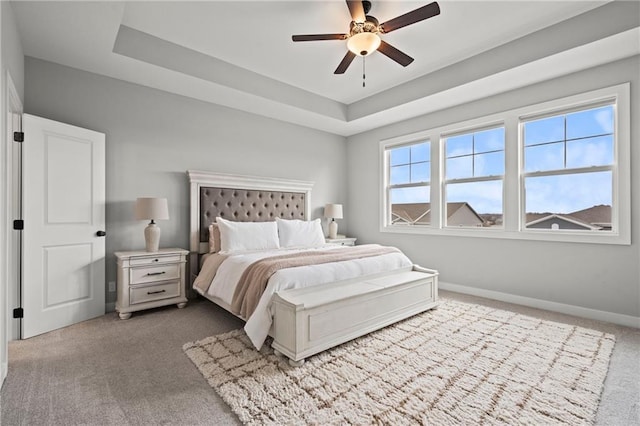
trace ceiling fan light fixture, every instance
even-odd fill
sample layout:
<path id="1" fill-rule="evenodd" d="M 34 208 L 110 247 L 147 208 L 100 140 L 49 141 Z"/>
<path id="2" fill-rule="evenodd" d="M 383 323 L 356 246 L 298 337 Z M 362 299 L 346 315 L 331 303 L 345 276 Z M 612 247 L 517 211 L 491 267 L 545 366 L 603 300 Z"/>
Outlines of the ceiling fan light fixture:
<path id="1" fill-rule="evenodd" d="M 377 50 L 381 43 L 381 40 L 377 33 L 369 32 L 361 32 L 352 35 L 347 41 L 347 46 L 350 51 L 357 55 L 362 56 L 366 56 L 372 53 Z"/>

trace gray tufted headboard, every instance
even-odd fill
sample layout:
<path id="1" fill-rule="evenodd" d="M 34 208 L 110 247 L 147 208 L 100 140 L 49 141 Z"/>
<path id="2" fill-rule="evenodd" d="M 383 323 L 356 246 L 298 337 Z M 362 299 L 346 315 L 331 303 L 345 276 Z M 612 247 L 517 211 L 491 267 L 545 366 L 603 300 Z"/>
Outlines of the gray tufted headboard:
<path id="1" fill-rule="evenodd" d="M 200 211 L 199 242 L 208 242 L 209 236 L 208 226 L 218 217 L 234 221 L 247 222 L 273 221 L 277 217 L 285 219 L 305 219 L 305 202 L 306 194 L 298 192 L 289 192 L 262 190 L 255 190 L 211 187 L 201 186 L 200 193 L 199 213 Z"/>
<path id="2" fill-rule="evenodd" d="M 198 171 L 187 171 L 190 183 L 191 201 L 190 251 L 194 254 L 204 253 L 208 251 L 208 227 L 218 216 L 226 219 L 238 221 L 266 221 L 273 220 L 277 217 L 289 219 L 308 219 L 310 211 L 310 199 L 313 182 L 271 178 L 224 174 Z"/>

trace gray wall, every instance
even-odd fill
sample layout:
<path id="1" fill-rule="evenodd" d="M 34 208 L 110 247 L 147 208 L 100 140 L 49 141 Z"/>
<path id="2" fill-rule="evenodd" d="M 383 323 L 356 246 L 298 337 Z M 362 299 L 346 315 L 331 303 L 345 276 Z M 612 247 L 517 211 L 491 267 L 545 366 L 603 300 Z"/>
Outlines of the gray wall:
<path id="1" fill-rule="evenodd" d="M 24 58 L 21 44 L 15 21 L 12 7 L 10 2 L 2 1 L 0 5 L 2 9 L 2 36 L 1 40 L 2 62 L 2 74 L 1 78 L 3 91 L 5 87 L 6 70 L 8 70 L 21 100 L 24 100 Z M 6 107 L 3 103 L 2 108 Z"/>
<path id="2" fill-rule="evenodd" d="M 359 242 L 379 242 L 397 246 L 403 250 L 419 265 L 439 269 L 442 281 L 476 288 L 638 317 L 640 313 L 640 249 L 640 199 L 637 195 L 640 189 L 640 123 L 637 119 L 640 108 L 640 57 L 631 58 L 423 116 L 350 137 L 348 141 L 348 195 L 350 210 L 349 228 L 351 236 L 359 237 Z M 383 233 L 379 231 L 379 203 L 380 195 L 379 140 L 479 117 L 518 107 L 571 95 L 629 81 L 631 86 L 632 240 L 632 246 L 568 243 Z"/>
<path id="3" fill-rule="evenodd" d="M 346 199 L 346 138 L 183 97 L 27 57 L 25 63 L 25 112 L 31 114 L 106 133 L 107 237 L 107 281 L 116 280 L 114 251 L 144 248 L 143 230 L 147 223 L 133 220 L 133 204 L 138 196 L 159 196 L 169 198 L 170 220 L 158 222 L 162 231 L 161 246 L 189 248 L 189 190 L 186 170 L 190 169 L 249 175 L 288 178 L 315 182 L 312 194 L 312 218 L 321 217 L 324 204 L 331 202 L 344 203 Z M 107 293 L 107 302 L 115 302 L 115 293 Z"/>

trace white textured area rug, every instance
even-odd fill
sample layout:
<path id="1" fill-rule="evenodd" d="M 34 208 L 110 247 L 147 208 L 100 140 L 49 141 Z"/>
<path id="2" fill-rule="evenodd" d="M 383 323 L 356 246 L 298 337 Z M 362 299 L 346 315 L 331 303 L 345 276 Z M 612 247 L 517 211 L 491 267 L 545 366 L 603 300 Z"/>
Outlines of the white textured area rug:
<path id="1" fill-rule="evenodd" d="M 258 353 L 241 329 L 184 345 L 184 350 L 210 384 L 245 424 L 538 424 L 590 424 L 594 422 L 615 339 L 613 335 L 482 306 L 443 299 L 439 307 L 312 357 L 301 368 L 290 367 L 286 359 L 275 355 L 267 343 Z"/>

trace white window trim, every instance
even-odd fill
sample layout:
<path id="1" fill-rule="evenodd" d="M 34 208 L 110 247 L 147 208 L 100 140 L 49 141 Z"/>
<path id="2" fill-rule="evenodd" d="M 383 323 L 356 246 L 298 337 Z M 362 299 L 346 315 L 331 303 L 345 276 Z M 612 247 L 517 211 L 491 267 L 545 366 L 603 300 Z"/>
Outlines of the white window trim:
<path id="1" fill-rule="evenodd" d="M 406 136 L 397 137 L 392 139 L 393 143 L 385 145 L 381 145 L 380 166 L 382 178 L 382 191 L 381 200 L 383 201 L 380 205 L 380 223 L 392 222 L 392 213 L 388 202 L 390 195 L 391 185 L 387 185 L 390 179 L 389 154 L 387 147 L 399 148 L 399 147 L 422 143 L 429 142 L 431 150 L 429 161 L 432 172 L 429 182 L 418 184 L 407 184 L 402 186 L 411 187 L 417 187 L 424 186 L 431 187 L 433 178 L 433 144 L 430 138 L 420 137 L 425 133 L 421 132 Z M 425 227 L 424 224 L 418 227 Z M 398 227 L 403 225 L 394 225 Z M 387 226 L 392 228 L 392 225 Z"/>
<path id="2" fill-rule="evenodd" d="M 507 239 L 627 245 L 631 245 L 631 185 L 630 142 L 631 138 L 630 105 L 630 83 L 617 85 L 515 109 L 397 137 L 381 140 L 379 145 L 380 197 L 379 231 L 386 233 L 397 233 Z M 524 228 L 523 220 L 524 202 L 524 181 L 522 174 L 521 119 L 557 113 L 615 98 L 615 145 L 613 175 L 614 183 L 613 188 L 612 219 L 615 231 L 598 233 L 592 231 L 532 230 Z M 443 136 L 489 126 L 504 122 L 505 130 L 505 173 L 503 183 L 503 228 L 471 228 L 445 227 L 441 208 L 444 197 L 444 157 L 441 153 Z M 386 211 L 388 204 L 386 185 L 389 177 L 386 165 L 386 153 L 388 149 L 404 144 L 416 143 L 427 139 L 431 141 L 431 179 L 430 184 L 431 226 L 397 226 L 387 225 Z"/>
<path id="3" fill-rule="evenodd" d="M 447 185 L 463 183 L 483 182 L 492 181 L 498 181 L 502 182 L 503 193 L 502 196 L 502 214 L 504 219 L 505 195 L 504 190 L 505 174 L 499 175 L 490 175 L 474 177 L 449 179 L 446 178 L 446 146 L 442 158 L 442 198 L 446 203 L 447 195 Z M 457 131 L 453 133 L 440 134 L 440 145 L 444 147 L 446 143 L 445 139 L 455 136 L 462 135 L 500 128 L 505 128 L 505 134 L 505 161 L 506 163 L 506 126 L 503 120 L 491 124 L 473 128 L 468 128 L 462 131 Z M 447 224 L 447 219 L 446 215 L 447 209 L 441 209 L 441 224 L 448 229 L 481 229 L 486 232 L 487 228 L 472 226 L 452 226 Z M 495 229 L 501 229 L 504 227 L 495 227 Z"/>

